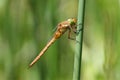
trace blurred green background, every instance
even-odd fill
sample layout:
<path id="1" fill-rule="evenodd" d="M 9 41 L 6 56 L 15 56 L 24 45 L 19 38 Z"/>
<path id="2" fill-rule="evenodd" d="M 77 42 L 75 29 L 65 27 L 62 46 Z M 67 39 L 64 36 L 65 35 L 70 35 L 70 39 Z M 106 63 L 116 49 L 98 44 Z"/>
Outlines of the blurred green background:
<path id="1" fill-rule="evenodd" d="M 51 38 L 58 23 L 65 20 L 69 18 L 77 18 L 78 8 L 78 0 L 0 0 L 0 80 L 72 80 L 74 59 L 75 49 L 75 41 L 67 40 L 67 33 L 54 43 L 49 49 L 33 67 L 29 69 L 28 68 L 29 63 L 34 59 L 41 50 Z M 120 78 L 120 36 L 119 38 L 120 30 L 120 0 L 86 0 L 86 5 L 84 33 L 83 48 L 82 61 L 81 76 L 81 80 L 119 80 Z"/>

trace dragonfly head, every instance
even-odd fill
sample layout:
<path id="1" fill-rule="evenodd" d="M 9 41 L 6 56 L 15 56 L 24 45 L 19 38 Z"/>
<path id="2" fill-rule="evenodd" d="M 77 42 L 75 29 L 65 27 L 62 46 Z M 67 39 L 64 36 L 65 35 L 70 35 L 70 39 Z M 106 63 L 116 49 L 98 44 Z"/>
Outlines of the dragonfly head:
<path id="1" fill-rule="evenodd" d="M 70 24 L 72 27 L 72 25 L 76 25 L 77 23 L 77 19 L 75 18 L 71 18 L 67 20 Z"/>

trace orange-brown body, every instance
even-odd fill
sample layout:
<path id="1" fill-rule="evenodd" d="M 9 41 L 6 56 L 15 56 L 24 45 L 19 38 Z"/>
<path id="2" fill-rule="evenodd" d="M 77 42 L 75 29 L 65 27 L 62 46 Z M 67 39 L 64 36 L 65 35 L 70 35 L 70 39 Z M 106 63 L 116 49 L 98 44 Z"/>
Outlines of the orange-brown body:
<path id="1" fill-rule="evenodd" d="M 60 23 L 57 25 L 57 29 L 54 35 L 53 36 L 53 37 L 42 50 L 37 57 L 33 60 L 29 66 L 30 67 L 37 62 L 40 58 L 46 51 L 50 46 L 50 45 L 54 43 L 55 41 L 56 40 L 62 36 L 68 29 L 69 31 L 68 38 L 70 38 L 70 33 L 72 29 L 76 27 L 76 22 L 77 24 L 76 19 L 69 19 L 66 21 L 64 21 Z"/>

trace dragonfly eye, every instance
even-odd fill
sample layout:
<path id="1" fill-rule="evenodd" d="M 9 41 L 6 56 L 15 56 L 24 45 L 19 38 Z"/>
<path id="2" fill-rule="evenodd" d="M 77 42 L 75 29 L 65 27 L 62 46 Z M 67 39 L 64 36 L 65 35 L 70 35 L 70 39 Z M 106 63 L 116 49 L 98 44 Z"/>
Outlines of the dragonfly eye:
<path id="1" fill-rule="evenodd" d="M 70 25 L 76 25 L 77 21 L 77 19 L 73 18 L 66 20 L 69 21 Z"/>

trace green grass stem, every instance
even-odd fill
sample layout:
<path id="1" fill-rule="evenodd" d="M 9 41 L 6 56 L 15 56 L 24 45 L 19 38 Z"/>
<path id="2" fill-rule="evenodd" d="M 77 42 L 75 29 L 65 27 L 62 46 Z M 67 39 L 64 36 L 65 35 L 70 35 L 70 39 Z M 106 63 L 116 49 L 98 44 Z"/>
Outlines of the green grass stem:
<path id="1" fill-rule="evenodd" d="M 82 51 L 83 35 L 84 26 L 83 28 L 84 24 L 84 20 L 85 10 L 85 0 L 79 0 L 78 13 L 78 24 L 82 24 L 78 26 L 77 29 L 78 30 L 80 30 L 82 27 L 82 32 L 81 30 L 77 36 L 76 35 L 76 40 L 80 42 L 81 43 L 76 43 L 76 52 L 74 58 L 74 67 L 73 76 L 73 80 L 80 80 L 80 75 L 81 69 L 80 71 L 81 67 L 81 63 Z"/>

